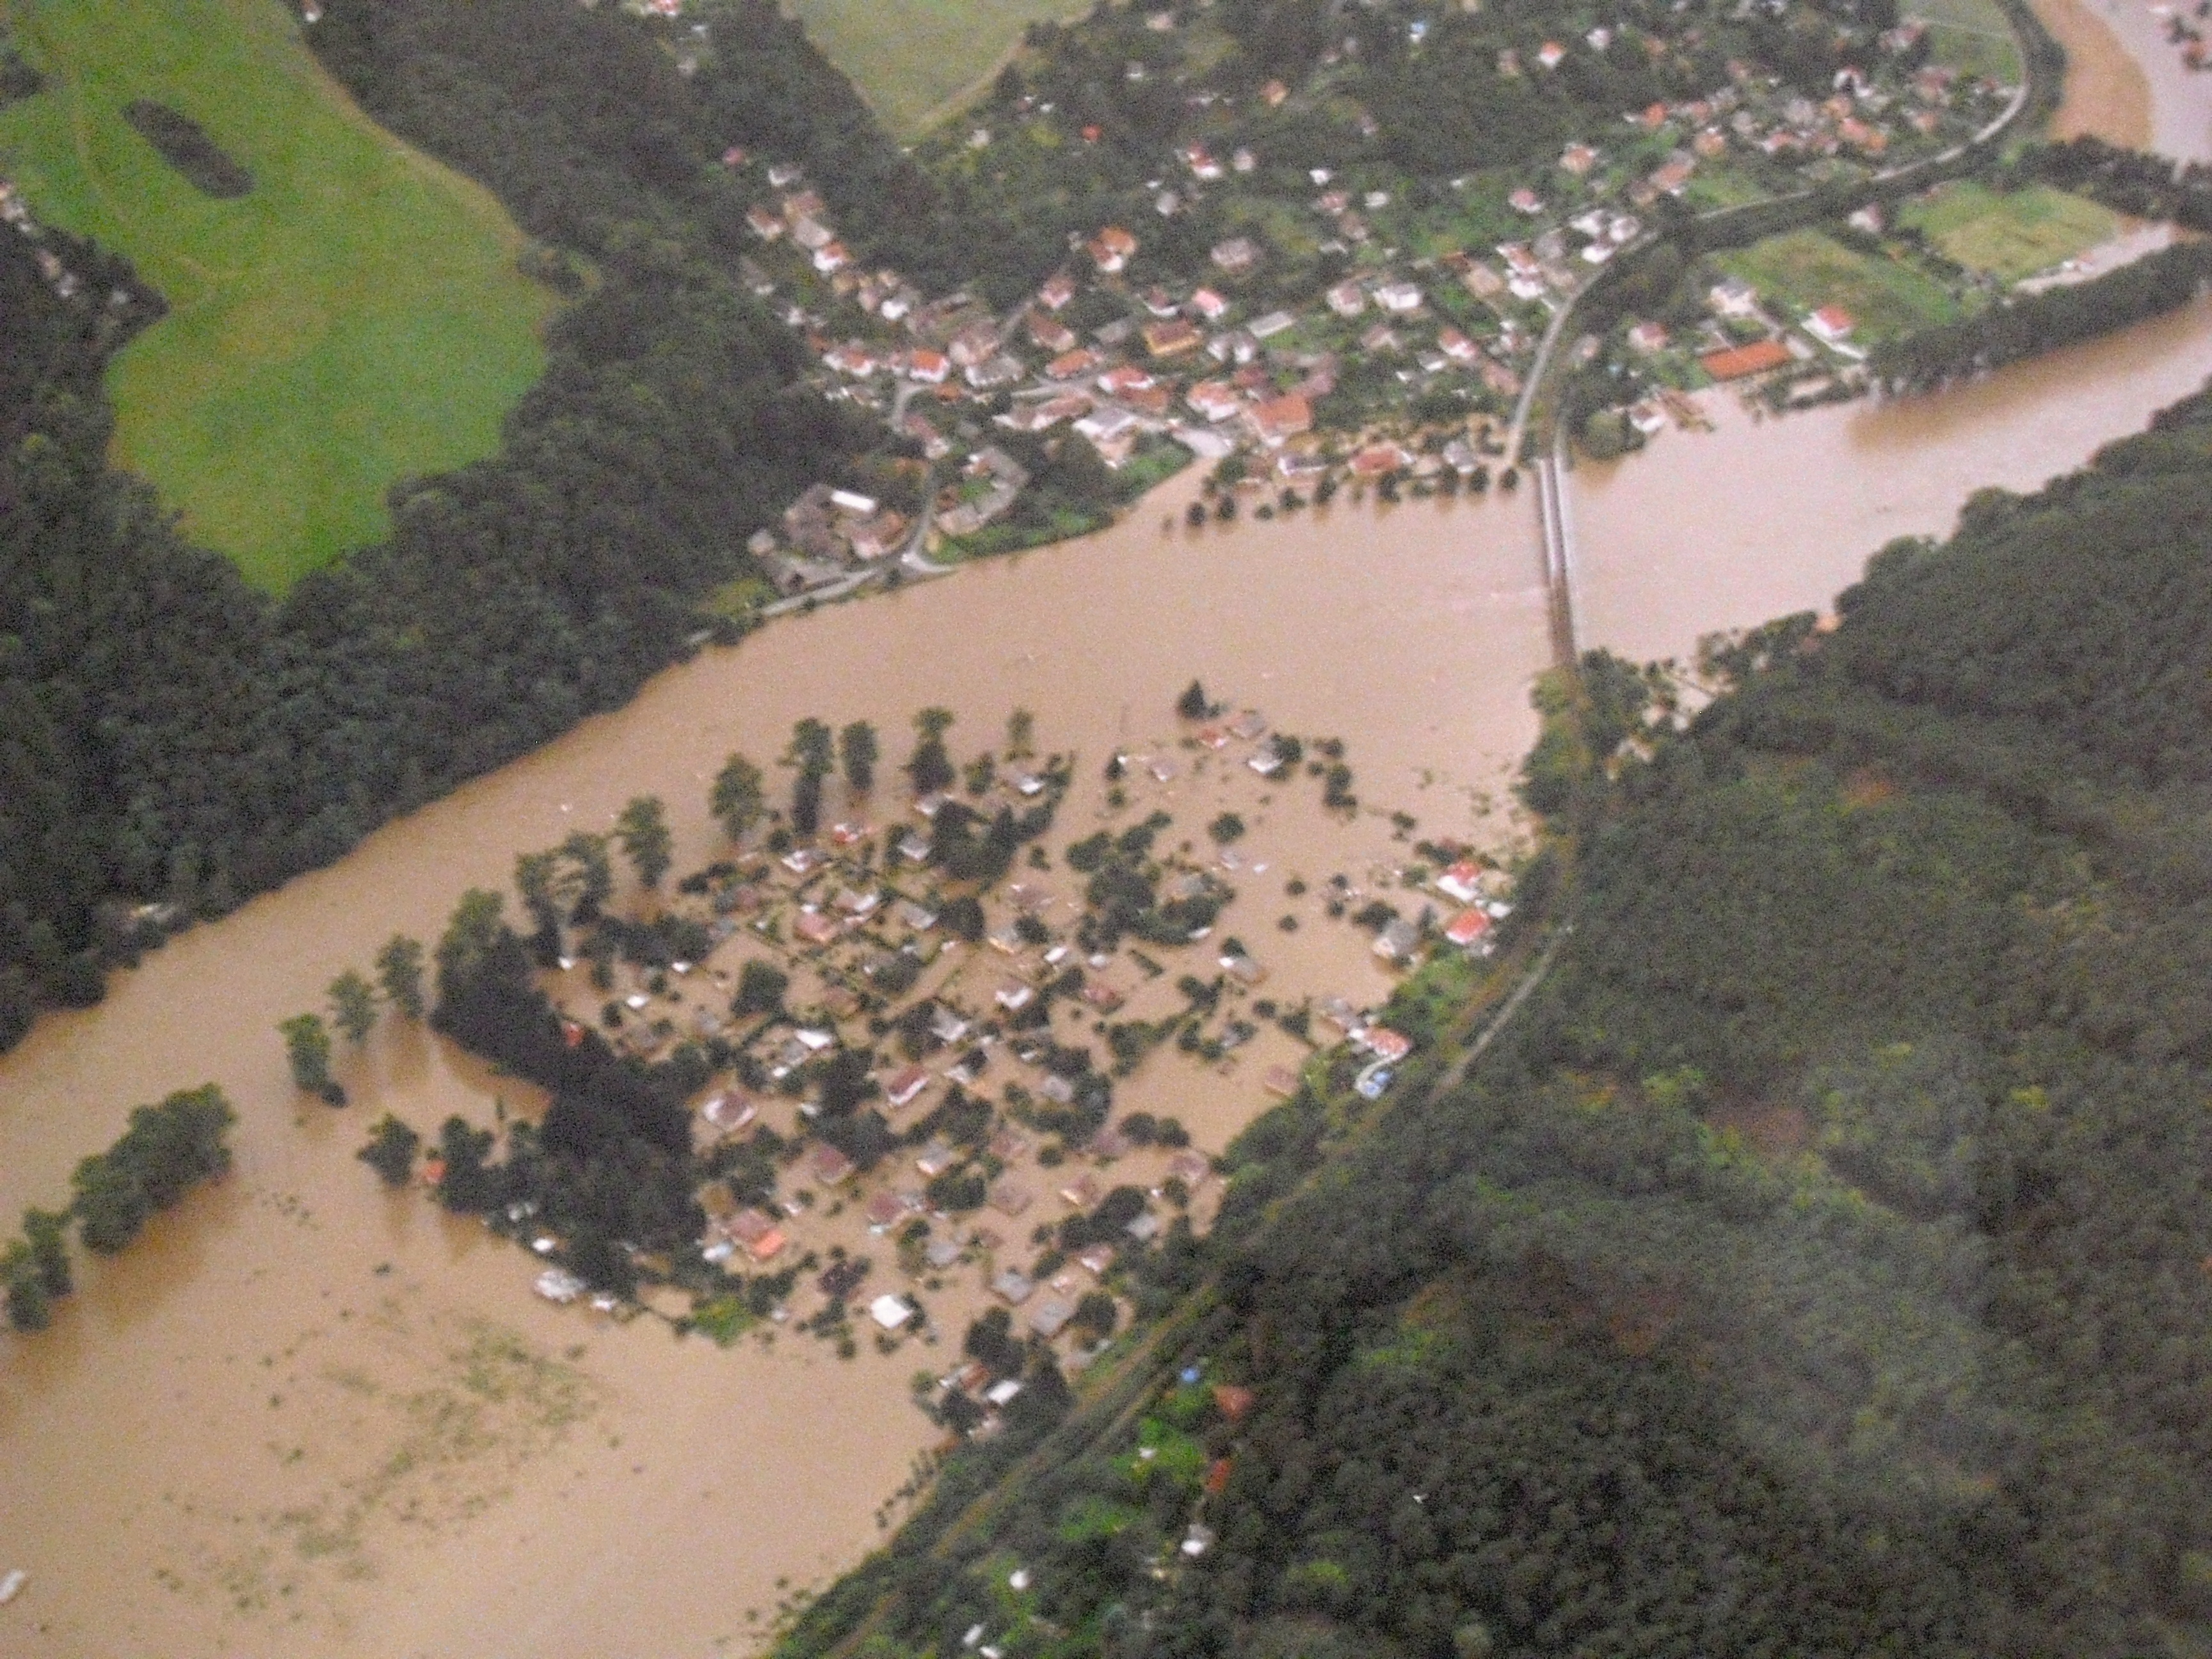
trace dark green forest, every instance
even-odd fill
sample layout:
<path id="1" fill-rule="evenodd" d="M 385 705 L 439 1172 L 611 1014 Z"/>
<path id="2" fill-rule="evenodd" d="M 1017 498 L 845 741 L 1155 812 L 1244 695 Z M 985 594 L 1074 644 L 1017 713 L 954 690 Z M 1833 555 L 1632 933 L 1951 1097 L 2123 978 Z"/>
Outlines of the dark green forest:
<path id="1" fill-rule="evenodd" d="M 955 1460 L 940 1499 L 797 1624 L 782 1652 L 955 1651 L 969 1632 L 1006 1654 L 1224 1656 L 1901 1654 L 2130 1656 L 2199 1652 L 2212 1631 L 2212 397 L 2198 397 L 2033 498 L 1984 492 L 1948 544 L 1899 541 L 1875 556 L 1831 633 L 1797 616 L 1710 649 L 1699 679 L 1719 694 L 1685 719 L 1679 683 L 1595 653 L 1547 698 L 1550 727 L 1523 780 L 1553 835 L 1523 882 L 1515 974 L 1548 931 L 1556 961 L 1516 1018 L 1463 1078 L 1445 1070 L 1450 1022 L 1410 993 L 1390 1020 L 1435 1045 L 1393 1108 L 1365 1109 L 1334 1073 L 1258 1122 L 1236 1146 L 1218 1229 L 1137 1264 L 1137 1295 L 1163 1330 L 1158 1382 L 1118 1419 L 1024 1425 Z M 1009 1467 L 996 1509 L 962 1512 Z"/>
<path id="2" fill-rule="evenodd" d="M 394 534 L 271 601 L 218 557 L 184 544 L 144 488 L 105 468 L 111 419 L 100 380 L 107 357 L 160 307 L 118 262 L 46 232 L 85 289 L 65 302 L 43 282 L 24 237 L 0 236 L 0 1050 L 21 1038 L 39 1006 L 96 1001 L 106 971 L 176 922 L 212 915 L 346 851 L 373 828 L 623 701 L 700 635 L 702 594 L 748 568 L 744 538 L 813 479 L 879 437 L 796 386 L 804 347 L 736 283 L 727 245 L 737 220 L 714 174 L 726 126 L 635 21 L 545 0 L 398 5 L 339 0 L 315 35 L 329 63 L 379 117 L 497 191 L 535 238 L 536 268 L 575 296 L 550 331 L 548 372 L 510 416 L 498 458 L 393 490 Z M 783 55 L 758 67 L 817 87 L 830 72 L 794 32 L 763 25 Z"/>

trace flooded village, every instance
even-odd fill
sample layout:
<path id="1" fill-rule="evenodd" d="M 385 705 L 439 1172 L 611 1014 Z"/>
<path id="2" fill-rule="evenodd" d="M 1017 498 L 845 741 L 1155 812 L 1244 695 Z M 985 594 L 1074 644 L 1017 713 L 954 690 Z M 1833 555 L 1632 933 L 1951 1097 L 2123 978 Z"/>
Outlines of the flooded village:
<path id="1" fill-rule="evenodd" d="M 1097 534 L 775 623 L 661 675 L 631 703 L 374 836 L 348 858 L 171 941 L 91 1010 L 54 1014 L 0 1064 L 1 1200 L 44 1202 L 136 1103 L 212 1079 L 239 1107 L 236 1173 L 152 1225 L 143 1249 L 94 1264 L 53 1329 L 0 1350 L 0 1527 L 29 1583 L 7 1613 L 10 1653 L 181 1651 L 289 1656 L 439 1654 L 462 1629 L 488 1654 L 756 1651 L 781 1611 L 879 1543 L 955 1419 L 980 1426 L 1018 1398 L 961 1350 L 965 1328 L 995 1309 L 1076 1367 L 1107 1328 L 1127 1328 L 1133 1272 L 1183 1218 L 1201 1227 L 1222 1194 L 1211 1160 L 1302 1066 L 1341 1064 L 1372 1082 L 1390 1068 L 1394 921 L 1438 959 L 1462 959 L 1506 893 L 1416 844 L 1512 853 L 1511 771 L 1534 733 L 1528 690 L 1550 653 L 1528 495 L 1334 502 L 1191 528 L 1204 487 L 1187 471 Z M 337 1058 L 354 1106 L 334 1112 L 293 1087 L 274 1029 L 397 930 L 434 941 L 464 891 L 509 889 L 517 853 L 605 830 L 637 793 L 668 802 L 678 860 L 659 905 L 708 933 L 696 957 L 553 967 L 544 984 L 569 1019 L 648 1058 L 720 1038 L 731 1057 L 692 1102 L 703 1225 L 691 1242 L 720 1278 L 640 1285 L 636 1307 L 565 1300 L 564 1240 L 501 1210 L 499 1231 L 444 1210 L 422 1183 L 387 1191 L 353 1156 L 384 1111 L 431 1135 L 452 1115 L 491 1129 L 543 1113 L 538 1091 L 401 1019 Z M 2202 306 L 1938 398 L 1823 408 L 1776 423 L 1710 390 L 1688 392 L 1711 433 L 1665 433 L 1656 458 L 1576 469 L 1582 636 L 1639 658 L 1686 654 L 1701 632 L 1826 604 L 1892 536 L 1942 533 L 1974 489 L 2033 489 L 2212 374 L 2212 312 Z M 1064 787 L 1051 827 L 986 896 L 977 938 L 955 937 L 957 887 L 912 857 L 937 831 L 890 768 L 865 802 L 831 790 L 815 861 L 732 842 L 707 809 L 714 771 L 733 750 L 772 757 L 800 718 L 896 723 L 930 705 L 955 710 L 957 757 L 1000 751 L 983 793 L 948 799 L 1020 813 Z M 953 543 L 1013 513 L 994 413 L 1052 403 L 1032 367 L 1025 382 L 903 395 L 946 448 L 905 501 L 831 480 L 775 549 L 851 571 L 948 556 L 915 539 L 925 520 Z M 1098 948 L 1077 845 L 1140 827 L 1157 811 L 1158 892 L 1224 896 L 1205 939 Z M 825 1055 L 873 1049 L 868 1101 L 895 1144 L 866 1170 L 811 1129 Z M 1117 361 L 1174 388 L 1227 379 L 1246 457 L 1354 450 L 1316 430 L 1271 452 L 1247 417 L 1282 386 L 1240 386 L 1200 343 L 1166 376 L 1135 330 Z M 1307 768 L 1321 736 L 1345 739 L 1359 810 L 1332 812 Z M 752 961 L 786 975 L 780 1016 L 731 1012 Z M 1229 703 L 1218 718 L 1182 721 L 1170 705 L 1194 674 Z M 843 380 L 889 407 L 914 380 L 910 361 Z M 1463 277 L 1403 260 L 1432 319 Z M 1170 1032 L 1121 1076 L 1111 1032 L 1166 1024 Z M 1006 757 L 1003 721 L 1034 710 L 1039 757 Z M 1023 308 L 1008 336 L 1024 364 L 1048 365 Z M 1112 1089 L 1103 1134 L 1082 1119 L 1091 1074 Z M 1252 769 L 1288 732 L 1303 753 L 1274 777 Z M 824 352 L 870 335 L 819 313 Z M 736 1155 L 767 1129 L 784 1145 L 765 1163 Z M 1219 994 L 1200 1013 L 1183 980 Z"/>
<path id="2" fill-rule="evenodd" d="M 1131 1289 L 1182 1226 L 1204 1227 L 1218 1195 L 1211 1151 L 1314 1066 L 1345 1065 L 1362 1098 L 1380 1100 L 1416 1039 L 1387 1024 L 1393 975 L 1487 954 L 1509 915 L 1510 839 L 1487 848 L 1421 837 L 1412 815 L 1391 812 L 1393 856 L 1327 869 L 1281 860 L 1328 849 L 1326 822 L 1279 842 L 1285 819 L 1352 820 L 1362 811 L 1341 741 L 1275 732 L 1256 709 L 1199 714 L 1075 776 L 1072 756 L 1032 754 L 1026 737 L 969 758 L 956 787 L 914 793 L 908 778 L 872 779 L 817 838 L 761 824 L 670 893 L 617 896 L 604 925 L 571 938 L 545 977 L 572 1048 L 597 1028 L 620 1054 L 647 1065 L 680 1056 L 689 1070 L 698 1235 L 591 1255 L 523 1194 L 462 1202 L 548 1261 L 533 1282 L 546 1299 L 625 1318 L 647 1310 L 724 1342 L 810 1333 L 851 1359 L 860 1341 L 945 1367 L 920 1403 L 961 1432 L 987 1433 L 1022 1381 L 959 1352 L 963 1329 L 988 1299 L 1076 1370 L 1127 1319 Z M 972 869 L 977 823 L 1027 843 L 1002 879 Z M 454 1178 L 434 1144 L 419 1175 L 433 1188 Z"/>
<path id="3" fill-rule="evenodd" d="M 729 596 L 733 614 L 775 610 L 1094 528 L 1194 459 L 1212 469 L 1206 512 L 1297 512 L 1342 491 L 1419 498 L 1517 483 L 1530 403 L 1547 372 L 1570 383 L 1574 442 L 1607 462 L 1669 429 L 1707 430 L 1715 388 L 1762 412 L 1806 409 L 1868 394 L 1869 349 L 2026 295 L 2088 280 L 2169 245 L 2173 233 L 2048 185 L 1942 182 L 1898 202 L 1868 202 L 1836 227 L 1792 230 L 1691 262 L 1577 331 L 1577 305 L 1662 224 L 1723 218 L 1810 190 L 1864 185 L 1994 139 L 2022 112 L 2024 68 L 1994 4 L 1956 18 L 1904 17 L 1817 100 L 1736 56 L 1705 94 L 1621 112 L 1617 139 L 1571 143 L 1543 167 L 1454 179 L 1442 195 L 1363 145 L 1373 123 L 1346 128 L 1342 155 L 1298 167 L 1233 136 L 1309 95 L 1271 82 L 1249 112 L 1194 68 L 1210 60 L 1207 21 L 1133 12 L 1121 27 L 1131 75 L 1175 79 L 1194 133 L 1147 191 L 1150 214 L 1071 234 L 1066 263 L 1030 295 L 999 308 L 970 289 L 938 296 L 855 258 L 820 188 L 797 165 L 733 148 L 722 165 L 751 202 L 744 280 L 805 341 L 822 392 L 882 419 L 893 449 L 861 481 L 820 481 L 751 543 L 765 579 Z M 1012 190 L 1057 151 L 1100 142 L 1040 94 L 1019 94 L 925 148 L 933 170 L 964 188 Z M 1607 29 L 1500 58 L 1499 76 L 1539 82 L 1620 53 L 1692 55 L 1713 44 L 1692 23 L 1677 34 Z M 2053 7 L 2078 60 L 2075 104 L 2142 101 L 2132 87 L 2107 92 L 2106 64 L 2127 62 L 2106 33 L 2075 37 L 2071 8 Z M 1249 228 L 1192 254 L 1175 226 L 1204 205 Z M 2193 22 L 2168 15 L 2159 64 L 2190 94 Z M 2052 130 L 2069 134 L 2090 125 L 2063 110 Z"/>

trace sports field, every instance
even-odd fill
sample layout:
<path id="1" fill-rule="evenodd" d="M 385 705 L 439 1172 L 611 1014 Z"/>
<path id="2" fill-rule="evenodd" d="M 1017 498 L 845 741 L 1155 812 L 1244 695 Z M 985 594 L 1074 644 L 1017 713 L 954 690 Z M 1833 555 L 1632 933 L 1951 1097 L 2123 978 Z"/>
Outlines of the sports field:
<path id="1" fill-rule="evenodd" d="M 1955 181 L 1904 209 L 1900 222 L 1915 227 L 1947 257 L 1969 270 L 1988 273 L 2008 283 L 2048 270 L 2121 233 L 2120 217 L 2098 204 L 2039 185 L 2003 194 L 1969 181 Z"/>
<path id="2" fill-rule="evenodd" d="M 281 0 L 2 0 L 19 48 L 47 78 L 41 94 L 0 110 L 0 168 L 25 188 L 36 216 L 124 253 L 170 302 L 171 314 L 131 344 L 111 372 L 119 462 L 150 479 L 195 539 L 228 554 L 256 583 L 274 590 L 386 530 L 384 494 L 395 479 L 452 467 L 495 451 L 503 415 L 544 368 L 538 331 L 553 297 L 515 269 L 521 236 L 490 195 L 406 147 L 368 120 L 319 67 Z M 135 99 L 155 101 L 188 116 L 253 179 L 246 194 L 219 201 L 173 170 L 122 114 Z"/>
<path id="3" fill-rule="evenodd" d="M 1031 21 L 1078 17 L 1091 9 L 1084 0 L 788 0 L 787 9 L 801 20 L 811 41 L 849 77 L 896 137 L 911 139 L 936 117 L 956 108 L 964 94 L 988 81 Z"/>

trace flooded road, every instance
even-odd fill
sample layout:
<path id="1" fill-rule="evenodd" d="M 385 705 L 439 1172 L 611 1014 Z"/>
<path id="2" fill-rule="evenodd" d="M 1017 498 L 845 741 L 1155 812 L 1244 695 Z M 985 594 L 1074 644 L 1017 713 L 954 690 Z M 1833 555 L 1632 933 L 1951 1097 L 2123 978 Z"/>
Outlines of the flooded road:
<path id="1" fill-rule="evenodd" d="M 0 1617 L 0 1652 L 40 1659 L 146 1653 L 328 1659 L 414 1655 L 613 1659 L 752 1650 L 784 1596 L 847 1567 L 882 1537 L 877 1516 L 934 1435 L 906 1396 L 918 1352 L 840 1364 L 813 1342 L 720 1350 L 647 1321 L 612 1328 L 530 1297 L 531 1259 L 410 1194 L 387 1194 L 353 1158 L 372 1113 L 391 1108 L 418 1126 L 537 1103 L 422 1033 L 390 1024 L 340 1068 L 359 1105 L 346 1114 L 303 1103 L 289 1085 L 275 1027 L 397 930 L 433 940 L 465 887 L 507 884 L 515 853 L 606 824 L 632 794 L 658 793 L 672 809 L 681 870 L 717 850 L 702 809 L 708 778 L 733 748 L 770 761 L 799 717 L 876 720 L 896 761 L 911 711 L 933 702 L 957 710 L 956 753 L 994 744 L 1010 708 L 1031 708 L 1042 746 L 1076 750 L 1087 779 L 1112 749 L 1173 735 L 1168 705 L 1190 678 L 1292 732 L 1346 738 L 1364 800 L 1419 815 L 1423 834 L 1482 834 L 1534 728 L 1526 693 L 1548 649 L 1531 497 L 1360 507 L 1190 533 L 1179 526 L 1185 479 L 1102 535 L 791 621 L 657 678 L 632 704 L 376 836 L 343 862 L 171 943 L 88 1012 L 50 1017 L 0 1067 L 0 1215 L 63 1199 L 75 1161 L 114 1139 L 131 1105 L 210 1079 L 240 1109 L 238 1169 L 112 1263 L 88 1264 L 51 1332 L 0 1343 L 0 1570 L 27 1568 L 30 1586 Z M 2032 488 L 2202 383 L 2212 368 L 2212 307 L 2203 307 L 1941 398 L 1757 421 L 1717 396 L 1713 434 L 1667 434 L 1632 463 L 1574 474 L 1582 637 L 1638 657 L 1686 653 L 1701 633 L 1826 603 L 1887 538 L 1943 531 L 1976 487 Z M 1246 856 L 1316 879 L 1393 856 L 1387 819 L 1333 826 L 1306 803 L 1257 814 Z M 1262 1102 L 1244 1076 L 1222 1087 L 1149 1080 L 1121 1103 L 1180 1112 L 1214 1148 Z M 1315 927 L 1268 943 L 1283 978 L 1324 976 L 1371 994 L 1381 980 L 1344 932 Z M 1195 769 L 1158 793 L 1186 830 L 1228 786 Z M 2117 132 L 2136 95 L 2118 76 L 2085 119 Z M 2161 136 L 2183 91 L 2147 76 Z M 1246 927 L 1256 934 L 1280 901 L 1256 882 Z M 1054 847 L 1088 827 L 1072 807 Z"/>

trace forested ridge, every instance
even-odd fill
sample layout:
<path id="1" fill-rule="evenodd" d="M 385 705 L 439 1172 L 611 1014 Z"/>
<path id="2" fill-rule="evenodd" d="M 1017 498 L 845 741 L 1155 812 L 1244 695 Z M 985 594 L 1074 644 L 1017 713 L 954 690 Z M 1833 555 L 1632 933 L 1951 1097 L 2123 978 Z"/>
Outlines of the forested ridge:
<path id="1" fill-rule="evenodd" d="M 1950 544 L 1894 543 L 1844 597 L 1834 632 L 1791 617 L 1710 653 L 1714 701 L 1684 720 L 1676 683 L 1594 653 L 1550 709 L 1524 785 L 1554 833 L 1522 884 L 1522 936 L 1570 921 L 1550 975 L 1463 1082 L 1432 1061 L 1381 1115 L 1320 1071 L 1233 1146 L 1220 1225 L 1196 1255 L 1145 1265 L 1155 1316 L 1185 1310 L 1172 1364 L 1134 1422 L 963 1453 L 940 1500 L 786 1637 L 786 1659 L 839 1650 L 873 1609 L 866 1650 L 1197 1656 L 1906 1655 L 2132 1656 L 2199 1652 L 2212 1629 L 2212 400 L 2200 396 L 2035 496 L 1978 495 Z M 991 1471 L 1034 1444 L 1047 1447 L 982 1528 L 957 1520 Z M 1443 1054 L 1452 1018 L 1407 992 L 1389 1018 Z"/>
<path id="2" fill-rule="evenodd" d="M 112 419 L 99 382 L 124 317 L 153 315 L 149 297 L 116 311 L 108 295 L 137 285 L 120 264 L 49 231 L 41 244 L 0 234 L 0 1048 L 21 1038 L 39 1005 L 96 1000 L 106 971 L 155 934 L 134 908 L 167 903 L 175 920 L 209 915 L 341 854 L 378 824 L 531 749 L 588 714 L 617 706 L 704 625 L 696 603 L 711 586 L 749 572 L 744 538 L 807 484 L 880 436 L 797 386 L 804 347 L 736 281 L 730 244 L 739 222 L 716 176 L 726 127 L 639 21 L 550 0 L 373 5 L 340 0 L 314 33 L 329 62 L 381 118 L 497 191 L 537 240 L 526 257 L 574 301 L 550 328 L 548 371 L 509 417 L 500 456 L 452 474 L 395 487 L 393 535 L 271 600 L 179 536 L 144 488 L 105 467 Z M 760 72 L 859 104 L 798 33 L 760 7 Z M 74 301 L 58 298 L 36 266 L 40 248 L 58 251 L 85 284 Z M 746 83 L 722 76 L 717 95 L 744 103 Z"/>

